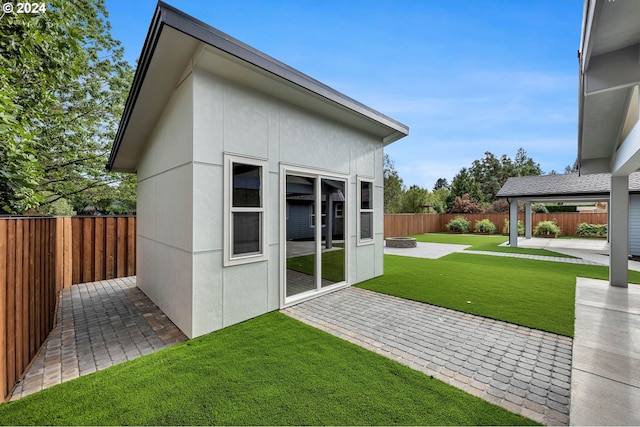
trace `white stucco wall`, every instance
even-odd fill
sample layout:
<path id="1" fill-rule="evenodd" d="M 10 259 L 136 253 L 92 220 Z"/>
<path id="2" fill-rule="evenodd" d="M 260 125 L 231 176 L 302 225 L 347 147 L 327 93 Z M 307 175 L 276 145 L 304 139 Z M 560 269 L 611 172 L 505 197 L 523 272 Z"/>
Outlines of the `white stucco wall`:
<path id="1" fill-rule="evenodd" d="M 248 88 L 243 87 L 196 67 L 193 73 L 193 227 L 190 231 L 193 244 L 192 332 L 194 337 L 280 308 L 280 165 L 284 163 L 289 165 L 348 175 L 350 188 L 349 216 L 350 220 L 350 270 L 353 284 L 382 274 L 383 242 L 383 216 L 382 141 L 372 136 L 349 128 Z M 230 154 L 268 159 L 269 165 L 269 220 L 267 238 L 269 257 L 267 261 L 241 265 L 223 267 L 223 156 L 225 152 Z M 356 185 L 358 175 L 375 179 L 375 244 L 358 246 L 356 242 Z"/>
<path id="2" fill-rule="evenodd" d="M 282 164 L 348 176 L 349 255 L 347 276 L 352 284 L 383 274 L 383 144 L 378 138 L 309 112 L 301 108 L 241 86 L 196 67 L 175 90 L 149 138 L 138 166 L 138 285 L 188 337 L 195 337 L 279 308 L 281 303 L 280 288 L 280 169 Z M 268 261 L 223 267 L 224 197 L 224 153 L 268 160 L 267 243 Z M 357 177 L 374 179 L 374 244 L 357 245 Z"/>
<path id="3" fill-rule="evenodd" d="M 176 89 L 148 140 L 138 170 L 137 225 L 137 286 L 156 303 L 175 324 L 186 334 L 192 337 L 192 299 L 193 197 L 192 186 L 195 167 L 192 162 L 193 78 L 188 76 Z"/>

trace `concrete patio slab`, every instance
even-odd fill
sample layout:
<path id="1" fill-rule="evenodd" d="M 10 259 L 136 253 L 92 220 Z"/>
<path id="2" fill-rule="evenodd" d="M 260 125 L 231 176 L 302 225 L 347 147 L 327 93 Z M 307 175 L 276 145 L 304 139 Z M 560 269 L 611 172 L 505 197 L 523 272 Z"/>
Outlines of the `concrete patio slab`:
<path id="1" fill-rule="evenodd" d="M 437 243 L 417 242 L 417 246 L 414 248 L 393 248 L 385 246 L 384 251 L 385 254 L 405 256 L 420 258 L 437 259 L 452 253 L 463 251 L 471 245 L 445 244 Z"/>
<path id="2" fill-rule="evenodd" d="M 582 238 L 564 239 L 555 239 L 535 238 L 527 239 L 523 237 L 518 237 L 518 247 L 527 248 L 535 248 L 544 249 L 580 258 L 596 264 L 609 266 L 609 243 L 604 239 L 586 239 Z M 640 271 L 640 262 L 630 260 L 628 263 L 628 270 Z M 504 242 L 503 246 L 506 246 L 508 242 Z"/>
<path id="3" fill-rule="evenodd" d="M 576 288 L 576 314 L 571 387 L 571 425 L 640 425 L 640 349 L 640 286 L 631 284 L 626 288 L 610 287 L 607 281 L 582 278 L 578 278 Z"/>

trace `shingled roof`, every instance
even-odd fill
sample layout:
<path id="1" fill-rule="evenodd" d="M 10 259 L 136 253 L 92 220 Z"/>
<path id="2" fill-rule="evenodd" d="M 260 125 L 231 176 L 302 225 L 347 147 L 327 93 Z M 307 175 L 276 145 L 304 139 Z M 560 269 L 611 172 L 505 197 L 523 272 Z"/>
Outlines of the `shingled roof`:
<path id="1" fill-rule="evenodd" d="M 534 176 L 516 177 L 509 178 L 497 194 L 497 198 L 537 198 L 552 197 L 556 198 L 561 196 L 568 197 L 577 197 L 582 196 L 587 197 L 608 196 L 610 192 L 611 175 L 607 173 L 583 175 L 573 174 Z M 640 192 L 640 173 L 633 173 L 629 175 L 629 192 Z"/>

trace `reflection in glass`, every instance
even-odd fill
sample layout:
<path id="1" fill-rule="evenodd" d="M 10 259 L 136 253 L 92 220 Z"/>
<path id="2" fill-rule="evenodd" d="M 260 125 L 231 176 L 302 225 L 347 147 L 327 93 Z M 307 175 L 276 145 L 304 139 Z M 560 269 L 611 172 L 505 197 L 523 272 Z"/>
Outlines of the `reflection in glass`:
<path id="1" fill-rule="evenodd" d="M 326 286 L 346 281 L 345 233 L 346 209 L 347 203 L 345 193 L 346 181 L 322 178 L 318 184 L 318 178 L 305 176 L 287 175 L 286 180 L 286 296 L 289 297 L 303 293 L 316 291 Z M 316 187 L 319 183 L 320 193 L 316 193 Z M 321 221 L 316 220 L 317 215 L 321 216 Z M 317 238 L 321 239 L 319 244 Z"/>
<path id="2" fill-rule="evenodd" d="M 345 277 L 344 222 L 343 207 L 346 202 L 345 191 L 345 182 L 323 178 L 321 181 L 321 197 L 323 209 L 323 223 L 322 236 L 321 273 L 322 277 L 321 284 L 322 287 L 345 281 Z"/>
<path id="3" fill-rule="evenodd" d="M 235 163 L 233 165 L 233 184 L 232 207 L 262 207 L 261 194 L 261 167 L 254 165 Z"/>
<path id="4" fill-rule="evenodd" d="M 286 296 L 288 297 L 317 289 L 316 270 L 316 245 L 314 220 L 315 216 L 315 178 L 291 175 L 286 176 L 286 258 Z"/>
<path id="5" fill-rule="evenodd" d="M 261 247 L 260 241 L 262 214 L 261 212 L 232 212 L 233 230 L 233 242 L 232 251 L 234 256 L 239 255 L 249 255 L 253 253 L 257 254 L 260 253 Z"/>

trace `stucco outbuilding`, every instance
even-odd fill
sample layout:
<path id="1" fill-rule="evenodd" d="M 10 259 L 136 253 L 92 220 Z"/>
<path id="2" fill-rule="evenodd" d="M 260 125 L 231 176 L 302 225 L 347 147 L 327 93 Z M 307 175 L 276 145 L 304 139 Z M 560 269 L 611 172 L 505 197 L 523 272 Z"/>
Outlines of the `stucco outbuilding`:
<path id="1" fill-rule="evenodd" d="M 110 170 L 138 173 L 137 286 L 155 302 L 187 336 L 193 337 L 383 274 L 383 147 L 407 135 L 408 127 L 348 97 L 265 54 L 164 3 L 159 2 L 148 33 L 108 165 Z"/>

